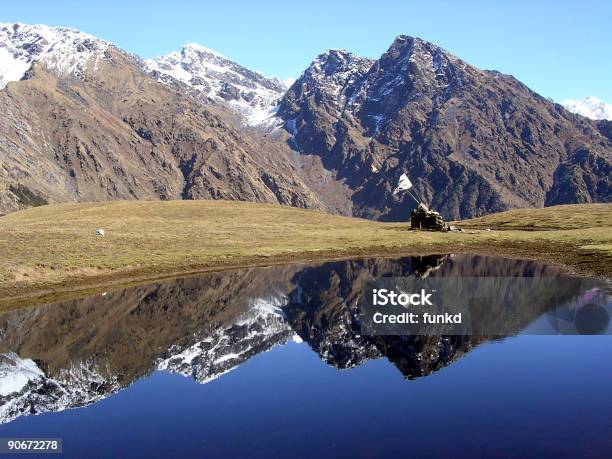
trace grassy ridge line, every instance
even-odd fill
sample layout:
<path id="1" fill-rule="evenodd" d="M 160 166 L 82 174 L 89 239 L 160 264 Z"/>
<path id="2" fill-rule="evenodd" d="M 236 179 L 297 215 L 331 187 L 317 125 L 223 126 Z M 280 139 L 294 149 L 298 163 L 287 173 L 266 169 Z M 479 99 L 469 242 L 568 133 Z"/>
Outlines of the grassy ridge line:
<path id="1" fill-rule="evenodd" d="M 244 266 L 372 254 L 383 255 L 454 252 L 492 253 L 502 255 L 535 257 L 562 264 L 583 272 L 609 276 L 612 257 L 612 204 L 561 206 L 549 208 L 511 211 L 463 222 L 463 226 L 475 229 L 462 233 L 409 232 L 407 223 L 382 223 L 274 205 L 223 201 L 187 201 L 153 202 L 120 201 L 116 202 L 48 205 L 0 217 L 0 300 L 38 292 L 45 293 L 113 281 L 127 281 L 136 277 L 144 279 L 227 266 Z M 94 235 L 97 228 L 106 230 L 105 238 Z M 504 231 L 485 231 L 490 226 Z"/>
<path id="2" fill-rule="evenodd" d="M 612 227 L 612 204 L 589 204 L 587 205 L 562 205 L 540 209 L 516 209 L 456 223 L 465 228 L 487 228 L 503 230 L 517 229 L 522 230 L 563 230 L 603 227 Z"/>

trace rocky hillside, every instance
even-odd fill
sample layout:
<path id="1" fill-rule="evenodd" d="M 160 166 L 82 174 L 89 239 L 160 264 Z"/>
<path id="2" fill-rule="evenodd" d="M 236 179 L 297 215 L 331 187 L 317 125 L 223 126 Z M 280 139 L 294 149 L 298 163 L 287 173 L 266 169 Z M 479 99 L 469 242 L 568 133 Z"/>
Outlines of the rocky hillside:
<path id="1" fill-rule="evenodd" d="M 535 93 L 511 76 L 477 69 L 435 45 L 416 38 L 401 35 L 377 61 L 369 61 L 341 51 L 330 51 L 319 56 L 289 90 L 280 103 L 278 114 L 291 138 L 290 143 L 302 153 L 321 157 L 325 165 L 351 186 L 354 214 L 371 218 L 389 219 L 404 218 L 413 204 L 408 197 L 394 201 L 391 192 L 403 172 L 408 173 L 420 195 L 448 218 L 471 217 L 515 207 L 538 207 L 563 203 L 612 201 L 612 143 L 599 132 L 595 122 L 574 114 Z"/>
<path id="2" fill-rule="evenodd" d="M 7 83 L 0 94 L 0 213 L 47 202 L 108 200 L 113 199 L 223 199 L 268 202 L 332 211 L 306 183 L 309 179 L 299 172 L 300 160 L 287 146 L 241 129 L 223 107 L 207 105 L 172 87 L 158 82 L 143 72 L 141 60 L 107 43 L 76 31 L 39 26 L 3 25 L 0 29 L 2 39 L 12 48 L 0 47 L 25 69 L 23 75 L 3 75 L 3 82 L 7 77 L 20 80 Z M 316 187 L 321 182 L 313 174 Z"/>

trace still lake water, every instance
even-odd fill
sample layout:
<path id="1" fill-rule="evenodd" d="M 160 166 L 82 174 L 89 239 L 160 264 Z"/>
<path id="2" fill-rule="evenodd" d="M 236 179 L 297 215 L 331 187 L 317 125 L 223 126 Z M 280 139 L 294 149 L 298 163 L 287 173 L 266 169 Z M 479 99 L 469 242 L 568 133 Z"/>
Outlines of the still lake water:
<path id="1" fill-rule="evenodd" d="M 61 437 L 64 457 L 221 457 L 225 458 L 314 457 L 610 457 L 612 450 L 612 338 L 608 336 L 534 336 L 521 333 L 546 319 L 547 311 L 536 304 L 524 313 L 523 326 L 510 337 L 370 337 L 361 335 L 353 307 L 366 279 L 393 276 L 559 276 L 559 270 L 533 262 L 463 255 L 341 261 L 321 264 L 249 269 L 209 274 L 123 290 L 53 305 L 38 305 L 0 314 L 0 437 Z"/>

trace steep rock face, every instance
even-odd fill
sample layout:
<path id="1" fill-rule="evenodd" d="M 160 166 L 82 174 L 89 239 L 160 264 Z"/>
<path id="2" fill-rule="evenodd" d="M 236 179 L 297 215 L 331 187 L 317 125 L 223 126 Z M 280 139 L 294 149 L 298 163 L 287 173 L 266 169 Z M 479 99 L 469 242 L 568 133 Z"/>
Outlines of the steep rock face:
<path id="1" fill-rule="evenodd" d="M 344 145 L 339 143 L 337 137 L 346 133 L 351 124 L 357 124 L 352 115 L 351 111 L 346 109 L 358 86 L 374 61 L 370 59 L 361 58 L 349 52 L 338 50 L 331 50 L 318 56 L 302 75 L 291 87 L 281 102 L 277 115 L 286 121 L 286 128 L 291 136 L 290 143 L 303 153 L 321 155 L 326 168 L 340 170 L 348 162 L 352 153 L 365 146 L 363 142 L 359 145 L 352 145 L 351 141 L 358 137 L 359 131 L 349 135 L 344 135 L 348 143 Z M 347 118 L 350 123 L 340 126 L 337 120 Z M 343 175 L 352 181 L 350 172 Z"/>
<path id="2" fill-rule="evenodd" d="M 292 152 L 284 145 L 235 127 L 222 107 L 206 106 L 191 97 L 152 79 L 142 71 L 142 63 L 136 58 L 106 43 L 72 31 L 68 33 L 70 46 L 87 51 L 76 55 L 77 61 L 67 60 L 70 65 L 49 66 L 47 62 L 57 62 L 52 51 L 63 44 L 64 30 L 50 29 L 56 34 L 37 34 L 37 26 L 19 26 L 18 44 L 11 42 L 18 59 L 30 65 L 20 81 L 10 82 L 0 94 L 0 213 L 27 207 L 34 202 L 90 201 L 113 199 L 223 199 L 267 202 L 329 210 L 306 184 L 309 178 L 302 178 Z M 44 51 L 30 53 L 27 58 L 20 54 L 24 49 Z"/>
<path id="3" fill-rule="evenodd" d="M 511 76 L 477 69 L 431 43 L 401 35 L 376 62 L 361 60 L 347 53 L 329 52 L 318 57 L 282 99 L 278 112 L 291 136 L 291 144 L 304 153 L 320 155 L 325 165 L 347 180 L 354 192 L 352 198 L 355 215 L 381 219 L 405 218 L 413 203 L 406 197 L 398 201 L 392 198 L 391 191 L 402 172 L 408 172 L 420 196 L 449 218 L 465 218 L 515 207 L 539 207 L 556 203 L 606 201 L 612 200 L 612 186 L 609 172 L 612 155 L 612 143 L 600 134 L 595 123 L 575 115 L 536 94 Z"/>
<path id="4" fill-rule="evenodd" d="M 587 147 L 580 146 L 556 167 L 553 177 L 553 184 L 546 196 L 546 205 L 551 205 L 572 203 L 609 202 L 611 198 L 610 192 L 612 172 L 612 163 L 609 156 L 595 154 Z"/>
<path id="5" fill-rule="evenodd" d="M 274 78 L 269 78 L 257 72 L 248 69 L 214 51 L 197 44 L 187 44 L 180 51 L 146 61 L 145 69 L 154 78 L 165 84 L 177 86 L 182 83 L 202 97 L 207 97 L 215 101 L 221 101 L 241 115 L 245 123 L 249 125 L 258 125 L 274 114 L 277 103 L 287 89 L 284 84 Z"/>

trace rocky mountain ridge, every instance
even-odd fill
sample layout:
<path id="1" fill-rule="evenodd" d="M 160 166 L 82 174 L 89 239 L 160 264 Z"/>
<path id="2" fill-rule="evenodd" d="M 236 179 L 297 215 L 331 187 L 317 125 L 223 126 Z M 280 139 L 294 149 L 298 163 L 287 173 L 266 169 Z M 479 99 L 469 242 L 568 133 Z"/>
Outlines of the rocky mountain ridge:
<path id="1" fill-rule="evenodd" d="M 594 122 L 573 114 L 533 92 L 513 77 L 496 72 L 477 69 L 432 43 L 408 36 L 400 36 L 380 58 L 371 64 L 367 60 L 349 70 L 338 64 L 340 56 L 348 63 L 356 60 L 350 54 L 337 52 L 321 54 L 291 87 L 281 101 L 277 115 L 281 118 L 295 148 L 305 154 L 320 156 L 325 166 L 351 186 L 354 214 L 370 218 L 392 219 L 405 218 L 413 204 L 407 197 L 396 201 L 391 194 L 402 172 L 410 176 L 419 195 L 449 218 L 465 218 L 515 207 L 534 207 L 573 202 L 609 202 L 612 198 L 611 168 L 612 145 Z"/>
<path id="2" fill-rule="evenodd" d="M 0 23 L 0 89 L 4 88 L 8 82 L 21 80 L 34 63 L 41 62 L 58 76 L 83 76 L 88 68 L 95 69 L 100 59 L 111 59 L 109 50 L 114 47 L 111 43 L 94 37 L 75 29 L 42 25 L 29 25 L 17 23 Z"/>
<path id="3" fill-rule="evenodd" d="M 145 62 L 105 41 L 71 29 L 3 23 L 0 27 L 0 152 L 0 214 L 49 202 L 121 199 L 227 199 L 277 203 L 381 220 L 405 220 L 415 205 L 408 196 L 393 197 L 392 192 L 401 173 L 408 173 L 418 194 L 448 219 L 466 218 L 516 207 L 538 207 L 562 203 L 608 202 L 612 201 L 612 142 L 608 120 L 596 122 L 570 112 L 535 93 L 511 76 L 476 68 L 430 42 L 401 35 L 379 59 L 362 58 L 343 50 L 330 50 L 319 55 L 287 91 L 280 82 L 247 69 L 203 46 L 188 44 L 181 51 Z"/>

